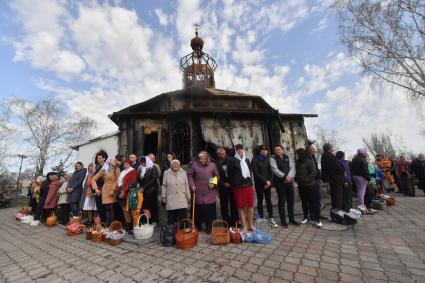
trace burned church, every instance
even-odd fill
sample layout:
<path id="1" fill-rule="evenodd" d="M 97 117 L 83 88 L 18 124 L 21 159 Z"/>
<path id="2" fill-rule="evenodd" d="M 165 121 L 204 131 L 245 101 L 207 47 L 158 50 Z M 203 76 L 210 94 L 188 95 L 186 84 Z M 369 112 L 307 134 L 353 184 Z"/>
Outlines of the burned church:
<path id="1" fill-rule="evenodd" d="M 150 153 L 155 153 L 159 160 L 165 160 L 167 152 L 173 152 L 183 164 L 187 164 L 202 150 L 207 150 L 210 154 L 214 154 L 216 148 L 221 147 L 231 150 L 237 144 L 243 144 L 246 148 L 248 157 L 252 156 L 253 150 L 256 146 L 264 144 L 272 148 L 276 145 L 282 144 L 290 151 L 294 152 L 296 148 L 305 147 L 308 141 L 304 121 L 305 117 L 318 117 L 313 114 L 284 114 L 275 109 L 264 100 L 261 96 L 226 90 L 217 89 L 214 75 L 217 65 L 215 60 L 202 50 L 204 43 L 196 31 L 196 35 L 191 41 L 192 52 L 180 59 L 180 66 L 183 76 L 182 89 L 160 94 L 148 100 L 113 113 L 109 117 L 119 127 L 118 146 L 119 153 L 127 156 L 132 153 L 139 155 Z"/>

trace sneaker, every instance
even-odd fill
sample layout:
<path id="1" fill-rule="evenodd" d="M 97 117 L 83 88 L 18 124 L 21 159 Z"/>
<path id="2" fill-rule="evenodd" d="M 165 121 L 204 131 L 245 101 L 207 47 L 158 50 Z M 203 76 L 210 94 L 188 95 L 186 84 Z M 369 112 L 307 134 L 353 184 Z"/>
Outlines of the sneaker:
<path id="1" fill-rule="evenodd" d="M 309 220 L 307 219 L 309 218 L 304 218 L 301 222 L 301 224 L 307 224 Z"/>
<path id="2" fill-rule="evenodd" d="M 316 227 L 321 228 L 323 225 L 321 221 L 317 222 L 315 224 Z"/>
<path id="3" fill-rule="evenodd" d="M 278 226 L 279 225 L 275 222 L 274 218 L 270 218 L 270 224 L 273 228 L 277 228 Z"/>
<path id="4" fill-rule="evenodd" d="M 359 205 L 358 207 L 358 211 L 359 210 L 363 212 L 367 210 L 366 209 L 365 205 Z"/>

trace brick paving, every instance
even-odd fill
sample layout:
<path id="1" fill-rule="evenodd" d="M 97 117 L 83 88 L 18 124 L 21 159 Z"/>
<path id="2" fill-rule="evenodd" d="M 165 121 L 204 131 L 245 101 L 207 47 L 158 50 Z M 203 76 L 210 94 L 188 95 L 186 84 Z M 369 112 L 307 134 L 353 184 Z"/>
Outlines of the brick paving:
<path id="1" fill-rule="evenodd" d="M 375 215 L 363 217 L 357 225 L 348 227 L 345 231 L 333 231 L 315 228 L 310 225 L 285 229 L 279 228 L 270 230 L 274 237 L 273 244 L 250 244 L 219 246 L 210 245 L 208 235 L 202 234 L 198 246 L 190 250 L 183 251 L 176 248 L 164 248 L 155 241 L 138 245 L 127 241 L 119 246 L 111 246 L 105 243 L 94 244 L 81 235 L 74 237 L 67 236 L 61 227 L 47 228 L 43 225 L 32 227 L 26 224 L 17 223 L 14 219 L 15 209 L 0 209 L 0 282 L 150 282 L 334 282 L 425 282 L 425 231 L 424 197 L 409 198 L 405 197 L 397 197 L 397 205 Z"/>

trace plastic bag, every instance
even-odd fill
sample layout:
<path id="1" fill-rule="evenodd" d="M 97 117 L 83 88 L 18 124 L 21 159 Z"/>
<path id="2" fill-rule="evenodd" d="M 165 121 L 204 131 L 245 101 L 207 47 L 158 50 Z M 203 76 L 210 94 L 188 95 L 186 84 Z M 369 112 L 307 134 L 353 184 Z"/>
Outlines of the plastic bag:
<path id="1" fill-rule="evenodd" d="M 272 236 L 269 234 L 257 228 L 252 234 L 254 236 L 252 237 L 254 242 L 257 243 L 267 244 L 272 242 Z"/>
<path id="2" fill-rule="evenodd" d="M 264 232 L 268 232 L 269 230 L 269 221 L 265 218 L 261 218 L 259 217 L 255 219 L 255 224 L 256 228 Z"/>

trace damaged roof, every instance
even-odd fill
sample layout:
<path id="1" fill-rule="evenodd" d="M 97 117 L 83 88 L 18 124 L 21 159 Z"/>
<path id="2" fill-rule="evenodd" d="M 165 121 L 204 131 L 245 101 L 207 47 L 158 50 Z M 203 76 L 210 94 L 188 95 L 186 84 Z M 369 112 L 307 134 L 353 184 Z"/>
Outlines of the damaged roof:
<path id="1" fill-rule="evenodd" d="M 187 88 L 163 93 L 145 101 L 128 107 L 113 113 L 108 117 L 117 124 L 120 116 L 132 116 L 140 114 L 150 114 L 154 115 L 175 113 L 192 112 L 227 112 L 231 113 L 235 112 L 244 113 L 271 113 L 276 110 L 271 106 L 260 96 L 239 92 L 210 88 L 205 88 L 197 86 L 192 86 Z M 317 114 L 284 114 L 280 113 L 280 117 L 317 117 Z"/>

